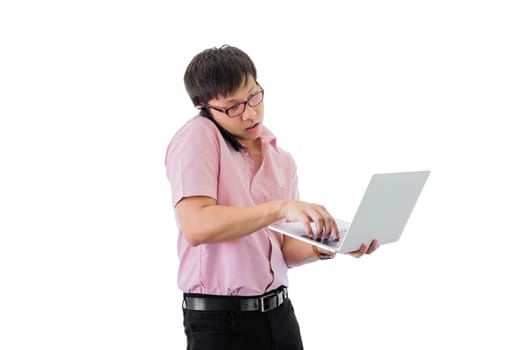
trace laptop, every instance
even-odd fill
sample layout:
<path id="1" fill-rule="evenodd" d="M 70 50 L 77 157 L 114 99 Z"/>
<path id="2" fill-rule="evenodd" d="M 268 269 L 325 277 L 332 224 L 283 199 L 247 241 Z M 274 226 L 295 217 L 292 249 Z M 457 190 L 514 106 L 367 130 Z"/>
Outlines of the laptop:
<path id="1" fill-rule="evenodd" d="M 292 222 L 273 224 L 267 227 L 272 230 L 290 236 L 334 253 L 345 253 L 359 250 L 362 244 L 370 244 L 375 238 L 381 245 L 398 241 L 404 229 L 429 175 L 431 171 L 414 171 L 412 172 L 386 173 L 373 175 L 352 221 L 335 219 L 340 232 L 340 239 L 335 241 L 334 236 L 320 242 L 308 236 L 302 222 Z M 315 224 L 310 224 L 315 234 Z"/>

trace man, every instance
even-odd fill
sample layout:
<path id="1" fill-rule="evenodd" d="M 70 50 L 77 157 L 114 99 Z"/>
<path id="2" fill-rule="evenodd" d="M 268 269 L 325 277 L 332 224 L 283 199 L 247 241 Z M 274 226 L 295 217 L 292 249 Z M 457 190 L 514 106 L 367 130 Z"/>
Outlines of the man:
<path id="1" fill-rule="evenodd" d="M 178 251 L 180 262 L 177 282 L 184 293 L 184 323 L 189 349 L 303 349 L 300 331 L 287 290 L 287 268 L 331 257 L 329 252 L 320 250 L 313 246 L 268 230 L 267 225 L 282 220 L 303 222 L 309 235 L 314 236 L 309 223 L 313 222 L 320 238 L 338 237 L 338 229 L 333 218 L 323 206 L 299 201 L 296 166 L 291 155 L 277 146 L 276 139 L 264 125 L 264 90 L 258 80 L 255 66 L 247 54 L 235 47 L 225 46 L 206 50 L 196 55 L 187 67 L 184 79 L 186 89 L 199 115 L 189 120 L 173 137 L 166 153 L 166 170 L 172 189 L 172 198 L 179 230 Z M 379 247 L 375 240 L 370 246 L 363 245 L 360 250 L 349 254 L 355 257 L 371 253 Z"/>

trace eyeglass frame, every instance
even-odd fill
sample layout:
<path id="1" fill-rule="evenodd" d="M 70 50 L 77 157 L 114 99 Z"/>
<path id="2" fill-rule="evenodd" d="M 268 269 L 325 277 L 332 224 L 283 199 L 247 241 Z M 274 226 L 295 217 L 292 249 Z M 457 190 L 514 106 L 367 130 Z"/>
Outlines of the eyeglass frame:
<path id="1" fill-rule="evenodd" d="M 201 105 L 202 107 L 212 109 L 221 112 L 225 114 L 230 118 L 235 118 L 240 116 L 244 113 L 246 109 L 246 105 L 248 105 L 253 108 L 259 105 L 263 102 L 264 98 L 264 90 L 260 85 L 257 81 L 256 85 L 261 89 L 248 97 L 245 101 L 234 105 L 226 109 L 224 109 L 212 106 L 206 103 L 202 103 Z M 243 107 L 242 111 L 238 115 L 232 116 L 228 113 L 228 111 L 238 107 L 238 106 L 243 105 Z M 252 105 L 249 103 L 251 99 L 257 95 L 258 94 L 262 94 L 262 97 L 259 103 L 255 105 Z"/>

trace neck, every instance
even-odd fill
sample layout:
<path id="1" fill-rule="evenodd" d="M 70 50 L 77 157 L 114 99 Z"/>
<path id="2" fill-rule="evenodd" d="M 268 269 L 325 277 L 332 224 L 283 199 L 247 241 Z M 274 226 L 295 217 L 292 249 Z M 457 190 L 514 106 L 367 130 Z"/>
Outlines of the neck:
<path id="1" fill-rule="evenodd" d="M 248 148 L 251 153 L 256 153 L 260 151 L 261 149 L 261 142 L 260 138 L 258 138 L 256 139 L 251 141 L 245 142 L 242 143 Z"/>

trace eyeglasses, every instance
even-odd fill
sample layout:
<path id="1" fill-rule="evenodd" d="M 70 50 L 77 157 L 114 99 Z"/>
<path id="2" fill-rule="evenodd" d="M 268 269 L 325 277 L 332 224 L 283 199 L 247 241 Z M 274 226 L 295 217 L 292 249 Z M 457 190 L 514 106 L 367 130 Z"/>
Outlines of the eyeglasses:
<path id="1" fill-rule="evenodd" d="M 202 104 L 203 107 L 213 109 L 220 112 L 225 113 L 228 117 L 233 118 L 237 117 L 243 114 L 247 104 L 251 107 L 255 107 L 260 104 L 263 100 L 264 96 L 264 89 L 261 88 L 259 91 L 249 96 L 247 100 L 241 103 L 235 105 L 226 109 L 219 108 L 206 104 Z M 261 86 L 257 84 L 259 87 Z"/>

